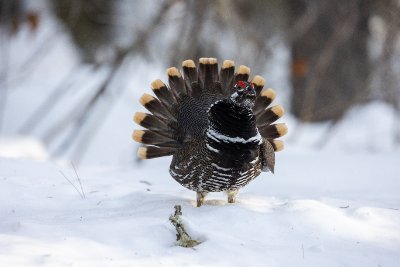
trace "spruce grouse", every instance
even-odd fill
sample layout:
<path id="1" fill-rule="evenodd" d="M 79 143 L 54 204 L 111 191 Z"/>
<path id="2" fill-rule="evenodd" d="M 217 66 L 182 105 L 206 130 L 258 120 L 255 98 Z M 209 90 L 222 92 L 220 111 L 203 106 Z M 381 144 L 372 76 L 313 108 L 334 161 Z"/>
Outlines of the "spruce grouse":
<path id="1" fill-rule="evenodd" d="M 248 82 L 250 69 L 242 64 L 235 73 L 234 61 L 225 60 L 219 72 L 216 58 L 200 58 L 197 70 L 194 60 L 187 60 L 182 63 L 183 77 L 176 67 L 167 69 L 169 87 L 159 79 L 152 82 L 151 87 L 156 97 L 146 94 L 140 98 L 140 102 L 150 113 L 137 112 L 134 116 L 134 121 L 147 130 L 134 130 L 133 139 L 143 144 L 138 151 L 139 158 L 146 159 L 172 155 L 172 160 L 169 171 L 171 176 L 184 187 L 197 192 L 197 206 L 201 206 L 208 192 L 226 191 L 228 195 L 228 202 L 233 203 L 240 188 L 246 185 L 264 171 L 274 172 L 275 158 L 275 152 L 283 150 L 283 142 L 275 139 L 287 133 L 287 127 L 284 123 L 272 124 L 284 114 L 283 108 L 279 105 L 268 107 L 275 97 L 275 92 L 271 89 L 263 89 L 264 79 L 258 75 Z"/>

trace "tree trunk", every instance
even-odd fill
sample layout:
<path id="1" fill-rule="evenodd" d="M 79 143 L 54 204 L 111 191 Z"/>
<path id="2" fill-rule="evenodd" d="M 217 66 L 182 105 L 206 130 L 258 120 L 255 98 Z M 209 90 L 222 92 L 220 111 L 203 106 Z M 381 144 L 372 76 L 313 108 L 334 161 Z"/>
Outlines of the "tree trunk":
<path id="1" fill-rule="evenodd" d="M 368 80 L 370 72 L 370 67 L 367 50 L 367 43 L 369 34 L 368 21 L 370 14 L 371 1 L 332 1 L 328 0 L 316 1 L 299 0 L 297 1 L 288 1 L 291 23 L 292 27 L 298 27 L 296 23 L 304 21 L 304 17 L 311 17 L 313 12 L 317 12 L 310 23 L 302 32 L 293 32 L 291 38 L 292 68 L 292 80 L 293 90 L 291 102 L 291 109 L 294 115 L 303 121 L 314 121 L 337 120 L 354 104 L 363 101 L 369 93 Z"/>
<path id="2" fill-rule="evenodd" d="M 114 2 L 107 0 L 56 0 L 52 2 L 55 13 L 70 32 L 74 42 L 80 50 L 83 58 L 85 62 L 97 64 L 104 63 L 103 61 L 107 59 L 107 50 L 112 42 L 112 30 L 114 10 Z"/>

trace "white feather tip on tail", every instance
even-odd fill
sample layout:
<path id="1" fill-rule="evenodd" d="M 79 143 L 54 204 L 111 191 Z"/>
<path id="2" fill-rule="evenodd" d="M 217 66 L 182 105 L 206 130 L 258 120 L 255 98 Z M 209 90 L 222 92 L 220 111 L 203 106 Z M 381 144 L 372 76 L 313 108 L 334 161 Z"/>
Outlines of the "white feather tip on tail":
<path id="1" fill-rule="evenodd" d="M 276 114 L 279 118 L 283 116 L 285 112 L 282 106 L 281 105 L 277 105 L 273 107 L 272 106 L 271 111 Z"/>
<path id="2" fill-rule="evenodd" d="M 158 90 L 166 85 L 159 79 L 155 80 L 151 83 L 151 88 L 154 90 Z"/>
<path id="3" fill-rule="evenodd" d="M 276 126 L 275 126 L 279 135 L 280 136 L 284 136 L 286 133 L 287 135 L 288 129 L 285 123 L 278 123 L 280 124 L 276 124 Z"/>
<path id="4" fill-rule="evenodd" d="M 196 67 L 194 61 L 190 59 L 188 60 L 186 60 L 182 62 L 182 67 L 194 68 Z"/>
<path id="5" fill-rule="evenodd" d="M 261 93 L 261 96 L 263 96 L 273 100 L 273 98 L 274 100 L 276 96 L 276 92 L 273 89 L 269 88 L 265 90 L 264 89 Z"/>
<path id="6" fill-rule="evenodd" d="M 141 159 L 146 159 L 147 157 L 147 148 L 143 147 L 140 147 L 137 152 L 137 156 Z"/>
<path id="7" fill-rule="evenodd" d="M 238 70 L 237 74 L 244 74 L 249 75 L 250 73 L 250 68 L 244 65 L 240 65 Z"/>
<path id="8" fill-rule="evenodd" d="M 224 60 L 222 65 L 222 69 L 230 68 L 235 66 L 235 65 L 234 61 L 230 60 Z"/>
<path id="9" fill-rule="evenodd" d="M 199 61 L 201 64 L 217 64 L 217 59 L 215 58 L 200 58 Z"/>
<path id="10" fill-rule="evenodd" d="M 208 58 L 208 62 L 210 62 L 207 64 L 217 64 L 217 59 L 215 58 Z"/>
<path id="11" fill-rule="evenodd" d="M 140 103 L 144 106 L 148 103 L 154 100 L 154 97 L 146 93 L 144 93 L 139 100 Z"/>
<path id="12" fill-rule="evenodd" d="M 172 68 L 168 68 L 167 71 L 167 75 L 170 76 L 175 76 L 180 77 L 181 75 L 179 71 L 176 67 L 170 67 Z"/>
<path id="13" fill-rule="evenodd" d="M 273 140 L 273 145 L 275 152 L 278 152 L 283 150 L 284 148 L 284 142 L 281 140 Z"/>
<path id="14" fill-rule="evenodd" d="M 134 130 L 133 134 L 132 135 L 132 139 L 137 142 L 141 143 L 142 142 L 142 138 L 145 132 L 142 130 Z"/>
<path id="15" fill-rule="evenodd" d="M 146 116 L 146 114 L 142 112 L 136 112 L 134 115 L 133 119 L 136 124 L 140 125 L 141 121 L 142 122 Z"/>
<path id="16" fill-rule="evenodd" d="M 256 75 L 252 80 L 253 83 L 257 86 L 264 86 L 265 84 L 265 80 L 262 76 Z"/>

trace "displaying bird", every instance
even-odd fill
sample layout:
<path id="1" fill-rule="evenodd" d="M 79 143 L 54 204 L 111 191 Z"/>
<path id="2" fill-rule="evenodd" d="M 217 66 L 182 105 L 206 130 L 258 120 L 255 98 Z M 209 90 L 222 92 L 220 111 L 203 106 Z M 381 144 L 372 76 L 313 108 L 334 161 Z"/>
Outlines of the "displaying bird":
<path id="1" fill-rule="evenodd" d="M 151 113 L 136 112 L 134 116 L 134 121 L 147 130 L 134 130 L 133 139 L 143 144 L 138 151 L 138 158 L 147 159 L 173 155 L 169 171 L 170 175 L 183 186 L 197 193 L 197 206 L 201 207 L 208 192 L 227 191 L 229 203 L 234 203 L 239 189 L 246 185 L 264 171 L 274 172 L 275 158 L 275 152 L 283 150 L 283 142 L 275 139 L 287 134 L 287 126 L 283 123 L 272 124 L 284 114 L 283 108 L 279 105 L 268 107 L 277 95 L 272 89 L 263 89 L 264 79 L 257 75 L 249 82 L 250 69 L 242 64 L 235 73 L 234 61 L 225 60 L 219 71 L 217 59 L 213 58 L 200 58 L 197 70 L 194 60 L 187 60 L 182 63 L 183 75 L 174 67 L 167 69 L 169 87 L 158 79 L 150 84 L 155 96 L 144 93 L 139 102 Z"/>

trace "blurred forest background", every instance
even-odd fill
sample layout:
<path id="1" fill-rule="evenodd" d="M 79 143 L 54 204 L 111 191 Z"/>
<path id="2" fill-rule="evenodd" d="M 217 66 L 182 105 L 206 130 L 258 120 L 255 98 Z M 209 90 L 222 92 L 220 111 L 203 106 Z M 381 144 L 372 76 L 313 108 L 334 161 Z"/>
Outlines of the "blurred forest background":
<path id="1" fill-rule="evenodd" d="M 327 123 L 332 130 L 351 107 L 377 100 L 387 102 L 398 115 L 400 110 L 400 0 L 270 0 L 266 1 L 246 0 L 216 0 L 212 1 L 180 0 L 145 1 L 125 0 L 56 0 L 48 1 L 0 0 L 0 63 L 0 135 L 34 136 L 42 141 L 54 156 L 68 156 L 78 161 L 83 157 L 96 138 L 113 107 L 122 98 L 127 98 L 132 104 L 143 91 L 147 91 L 151 80 L 158 78 L 165 79 L 161 70 L 189 58 L 214 57 L 231 60 L 250 66 L 253 74 L 261 74 L 267 79 L 267 86 L 273 86 L 283 98 L 286 109 L 297 123 Z M 398 125 L 392 128 L 395 139 L 400 143 L 400 129 Z M 125 130 L 112 122 L 107 124 L 112 131 Z M 99 136 L 95 146 L 106 146 L 107 141 Z M 134 155 L 134 148 L 130 147 L 128 152 Z M 129 126 L 130 120 L 122 120 Z M 132 108 L 127 116 L 133 115 Z"/>

